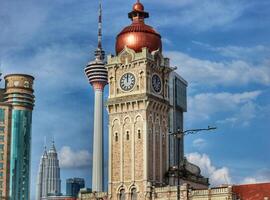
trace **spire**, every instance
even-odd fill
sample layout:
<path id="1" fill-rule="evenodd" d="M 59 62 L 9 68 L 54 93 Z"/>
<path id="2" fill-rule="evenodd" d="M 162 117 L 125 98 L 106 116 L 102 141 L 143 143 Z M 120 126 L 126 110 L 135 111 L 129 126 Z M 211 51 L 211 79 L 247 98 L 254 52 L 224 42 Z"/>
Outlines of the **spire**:
<path id="1" fill-rule="evenodd" d="M 103 61 L 105 56 L 105 53 L 102 48 L 102 5 L 100 0 L 99 5 L 99 10 L 98 25 L 98 46 L 95 52 L 95 54 L 96 60 L 100 60 Z"/>
<path id="2" fill-rule="evenodd" d="M 56 153 L 55 143 L 53 139 L 52 141 L 51 148 L 50 147 L 49 153 Z"/>
<path id="3" fill-rule="evenodd" d="M 46 152 L 47 139 L 45 135 L 44 138 L 44 149 Z"/>

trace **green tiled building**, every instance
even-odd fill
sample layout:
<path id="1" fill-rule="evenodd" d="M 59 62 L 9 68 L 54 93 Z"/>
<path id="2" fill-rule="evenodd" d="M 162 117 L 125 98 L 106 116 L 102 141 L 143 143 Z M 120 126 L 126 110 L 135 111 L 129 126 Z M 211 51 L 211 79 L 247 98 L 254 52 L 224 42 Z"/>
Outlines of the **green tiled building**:
<path id="1" fill-rule="evenodd" d="M 34 78 L 31 76 L 23 74 L 13 74 L 5 76 L 5 88 L 0 90 L 0 199 L 19 200 L 30 200 L 30 165 L 31 143 L 32 110 L 34 105 L 33 84 Z"/>

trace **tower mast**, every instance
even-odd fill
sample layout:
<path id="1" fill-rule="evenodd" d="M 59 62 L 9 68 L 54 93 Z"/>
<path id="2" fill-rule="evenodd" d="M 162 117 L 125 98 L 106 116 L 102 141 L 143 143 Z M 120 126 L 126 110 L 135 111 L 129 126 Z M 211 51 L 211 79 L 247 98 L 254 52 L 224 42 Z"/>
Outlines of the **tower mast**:
<path id="1" fill-rule="evenodd" d="M 97 58 L 101 60 L 104 60 L 105 53 L 102 48 L 102 5 L 100 0 L 99 5 L 99 10 L 98 25 L 98 43 L 97 48 L 95 52 L 96 59 Z"/>
<path id="2" fill-rule="evenodd" d="M 104 59 L 105 53 L 102 48 L 102 7 L 100 2 L 99 6 L 98 33 L 98 43 L 97 48 L 95 51 L 95 61 L 89 62 L 85 69 L 85 73 L 88 78 L 89 82 L 92 86 L 95 92 L 94 120 L 93 144 L 93 157 L 92 180 L 92 191 L 99 192 L 103 191 L 103 95 L 104 87 L 108 84 L 107 77 L 108 75 L 107 70 L 105 67 Z"/>

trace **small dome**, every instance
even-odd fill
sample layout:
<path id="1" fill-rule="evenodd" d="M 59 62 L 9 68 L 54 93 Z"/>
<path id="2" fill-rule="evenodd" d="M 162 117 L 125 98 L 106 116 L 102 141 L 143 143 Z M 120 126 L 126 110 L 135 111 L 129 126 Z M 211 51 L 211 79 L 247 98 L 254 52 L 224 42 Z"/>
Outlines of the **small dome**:
<path id="1" fill-rule="evenodd" d="M 152 52 L 159 49 L 162 50 L 162 45 L 161 38 L 160 34 L 156 31 L 150 26 L 144 23 L 144 19 L 149 17 L 148 13 L 144 11 L 144 6 L 138 1 L 134 4 L 133 9 L 134 10 L 129 13 L 129 18 L 133 19 L 132 20 L 132 24 L 131 25 L 124 28 L 118 35 L 116 41 L 115 50 L 116 48 L 116 54 L 118 54 L 126 47 L 132 49 L 136 52 L 141 52 L 144 47 L 148 48 L 149 51 Z"/>
<path id="2" fill-rule="evenodd" d="M 136 2 L 133 6 L 133 11 L 137 11 L 142 12 L 144 11 L 144 7 L 143 4 L 138 1 L 139 2 Z"/>

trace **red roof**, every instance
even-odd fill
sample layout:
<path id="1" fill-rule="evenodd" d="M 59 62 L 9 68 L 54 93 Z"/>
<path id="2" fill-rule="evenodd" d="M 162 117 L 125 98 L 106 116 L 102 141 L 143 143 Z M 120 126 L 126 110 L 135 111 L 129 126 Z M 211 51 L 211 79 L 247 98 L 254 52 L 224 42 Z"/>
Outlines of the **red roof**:
<path id="1" fill-rule="evenodd" d="M 233 186 L 233 192 L 242 200 L 264 200 L 265 197 L 268 197 L 269 199 L 270 200 L 270 183 L 259 183 L 257 184 L 237 185 Z"/>

